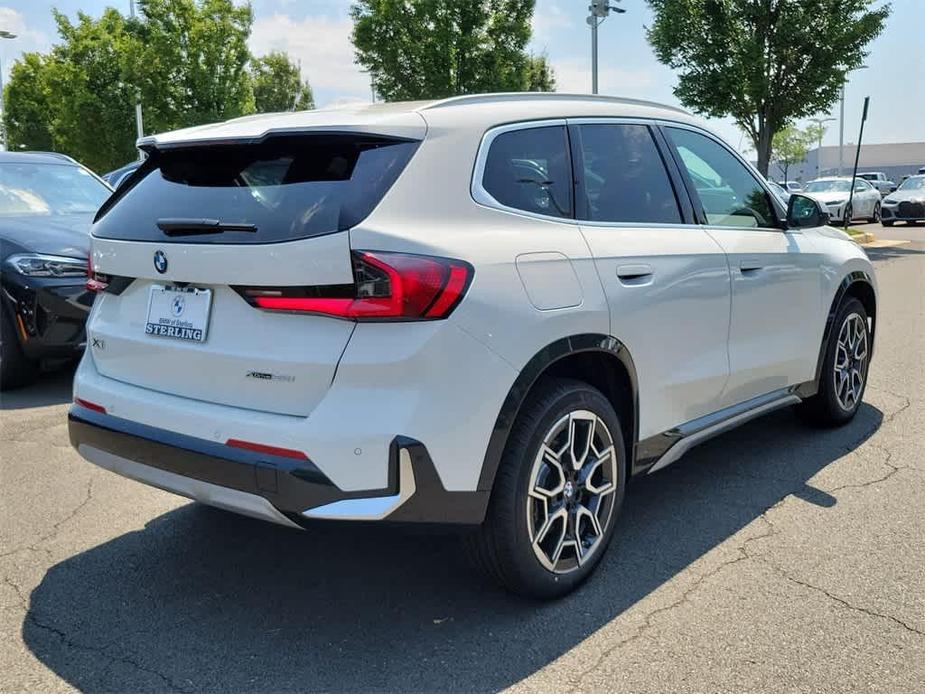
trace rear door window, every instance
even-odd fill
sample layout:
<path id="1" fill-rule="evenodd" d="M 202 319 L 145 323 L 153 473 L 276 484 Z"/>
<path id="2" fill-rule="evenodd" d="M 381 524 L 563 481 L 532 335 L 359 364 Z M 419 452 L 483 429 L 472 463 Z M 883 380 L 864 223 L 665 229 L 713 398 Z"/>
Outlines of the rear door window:
<path id="1" fill-rule="evenodd" d="M 198 243 L 269 243 L 296 240 L 348 229 L 367 217 L 401 173 L 418 146 L 418 142 L 357 134 L 327 134 L 321 135 L 271 137 L 259 143 L 190 146 L 154 152 L 143 165 L 141 174 L 126 183 L 99 213 L 93 234 L 102 238 L 143 241 Z"/>
<path id="2" fill-rule="evenodd" d="M 648 126 L 636 124 L 589 124 L 577 126 L 580 135 L 583 175 L 582 193 L 578 207 L 578 218 L 591 221 L 627 223 L 658 223 L 681 224 L 682 219 L 677 200 L 667 171 Z"/>
<path id="3" fill-rule="evenodd" d="M 508 131 L 497 135 L 491 143 L 487 157 L 481 186 L 496 202 L 504 206 L 536 214 L 567 218 L 572 218 L 572 178 L 566 126 L 545 126 Z"/>

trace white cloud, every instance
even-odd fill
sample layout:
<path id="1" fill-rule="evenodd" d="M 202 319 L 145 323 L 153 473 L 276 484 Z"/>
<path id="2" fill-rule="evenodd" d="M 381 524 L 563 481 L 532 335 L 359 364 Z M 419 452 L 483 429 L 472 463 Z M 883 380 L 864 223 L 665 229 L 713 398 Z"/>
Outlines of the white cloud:
<path id="1" fill-rule="evenodd" d="M 354 62 L 354 52 L 350 37 L 352 23 L 350 19 L 334 19 L 323 16 L 309 16 L 297 21 L 281 13 L 269 16 L 255 18 L 250 41 L 251 52 L 259 56 L 274 50 L 286 51 L 295 62 L 301 60 L 303 78 L 308 79 L 312 86 L 320 107 L 332 98 L 355 97 L 361 99 L 369 99 L 369 78 Z"/>
<path id="2" fill-rule="evenodd" d="M 603 66 L 599 67 L 599 93 L 626 96 L 635 96 L 644 95 L 651 91 L 654 81 L 654 74 L 649 70 L 632 70 Z M 591 93 L 590 56 L 586 59 L 580 58 L 550 59 L 556 78 L 557 91 L 572 93 Z"/>
<path id="3" fill-rule="evenodd" d="M 539 50 L 544 50 L 546 44 L 556 39 L 558 33 L 572 25 L 572 16 L 563 11 L 557 4 L 551 3 L 536 7 L 532 20 L 532 39 L 531 44 L 539 47 Z"/>
<path id="4" fill-rule="evenodd" d="M 10 56 L 18 57 L 21 53 L 33 51 L 47 51 L 51 43 L 49 37 L 43 32 L 29 28 L 22 13 L 15 9 L 0 5 L 0 30 L 4 30 L 16 35 L 16 39 L 8 40 L 0 40 L 0 55 L 3 59 L 4 80 L 9 74 L 9 70 L 13 61 Z"/>

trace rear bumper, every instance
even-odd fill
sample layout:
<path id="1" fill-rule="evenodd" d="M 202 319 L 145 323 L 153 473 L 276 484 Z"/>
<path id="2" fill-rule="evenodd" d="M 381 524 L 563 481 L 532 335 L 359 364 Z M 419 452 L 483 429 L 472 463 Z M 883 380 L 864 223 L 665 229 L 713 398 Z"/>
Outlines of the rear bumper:
<path id="1" fill-rule="evenodd" d="M 425 446 L 409 437 L 395 436 L 389 449 L 388 486 L 380 489 L 342 491 L 309 459 L 297 459 L 246 450 L 153 427 L 74 405 L 69 414 L 70 443 L 89 461 L 113 472 L 202 502 L 296 528 L 314 519 L 459 524 L 478 524 L 484 519 L 489 493 L 447 491 L 441 483 Z"/>

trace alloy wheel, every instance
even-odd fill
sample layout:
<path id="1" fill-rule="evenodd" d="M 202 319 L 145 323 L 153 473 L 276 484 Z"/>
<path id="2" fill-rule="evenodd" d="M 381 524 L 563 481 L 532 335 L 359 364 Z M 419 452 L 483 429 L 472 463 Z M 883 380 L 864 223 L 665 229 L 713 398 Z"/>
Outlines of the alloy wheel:
<path id="1" fill-rule="evenodd" d="M 868 341 L 867 328 L 863 319 L 858 313 L 852 313 L 847 316 L 840 329 L 837 342 L 833 373 L 836 399 L 841 407 L 846 411 L 850 411 L 856 407 L 863 391 L 867 373 L 868 351 Z"/>
<path id="2" fill-rule="evenodd" d="M 601 418 L 588 410 L 576 410 L 564 416 L 554 423 L 545 436 L 533 464 L 530 475 L 526 509 L 529 538 L 536 558 L 548 571 L 563 574 L 577 570 L 599 550 L 612 519 L 618 475 L 618 461 L 611 432 Z"/>

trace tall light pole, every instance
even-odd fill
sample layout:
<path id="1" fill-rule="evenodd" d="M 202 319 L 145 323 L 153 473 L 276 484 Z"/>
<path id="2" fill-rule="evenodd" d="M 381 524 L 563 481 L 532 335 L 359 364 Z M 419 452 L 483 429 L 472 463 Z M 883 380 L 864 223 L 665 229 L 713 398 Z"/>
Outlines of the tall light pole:
<path id="1" fill-rule="evenodd" d="M 839 159 L 838 174 L 840 177 L 843 173 L 843 155 L 844 133 L 844 119 L 845 97 L 845 86 L 847 82 L 847 72 L 841 88 L 839 123 Z M 856 68 L 858 70 L 867 68 L 867 65 L 861 65 Z"/>
<path id="2" fill-rule="evenodd" d="M 4 151 L 6 148 L 5 113 L 5 105 L 3 99 L 2 61 L 0 61 L 0 145 Z M 5 30 L 0 30 L 0 39 L 15 39 L 17 35 Z"/>
<path id="3" fill-rule="evenodd" d="M 835 117 L 829 117 L 825 118 L 811 118 L 807 119 L 817 124 L 818 131 L 817 162 L 817 169 L 816 176 L 818 179 L 821 175 L 821 151 L 823 131 L 823 124 L 827 122 L 834 121 Z"/>
<path id="4" fill-rule="evenodd" d="M 627 12 L 623 9 L 609 4 L 611 0 L 591 0 L 591 4 L 588 9 L 590 13 L 586 20 L 591 29 L 591 52 L 592 74 L 592 94 L 598 94 L 598 27 L 609 15 L 611 11 L 620 14 Z M 623 0 L 612 0 L 615 2 L 620 2 Z"/>
<path id="5" fill-rule="evenodd" d="M 144 135 L 142 107 L 140 99 L 140 90 L 136 88 L 136 96 L 135 113 L 137 136 L 140 140 Z M 135 17 L 135 0 L 129 0 L 130 4 L 130 16 L 133 20 Z M 144 159 L 142 152 L 138 150 L 139 161 Z"/>

